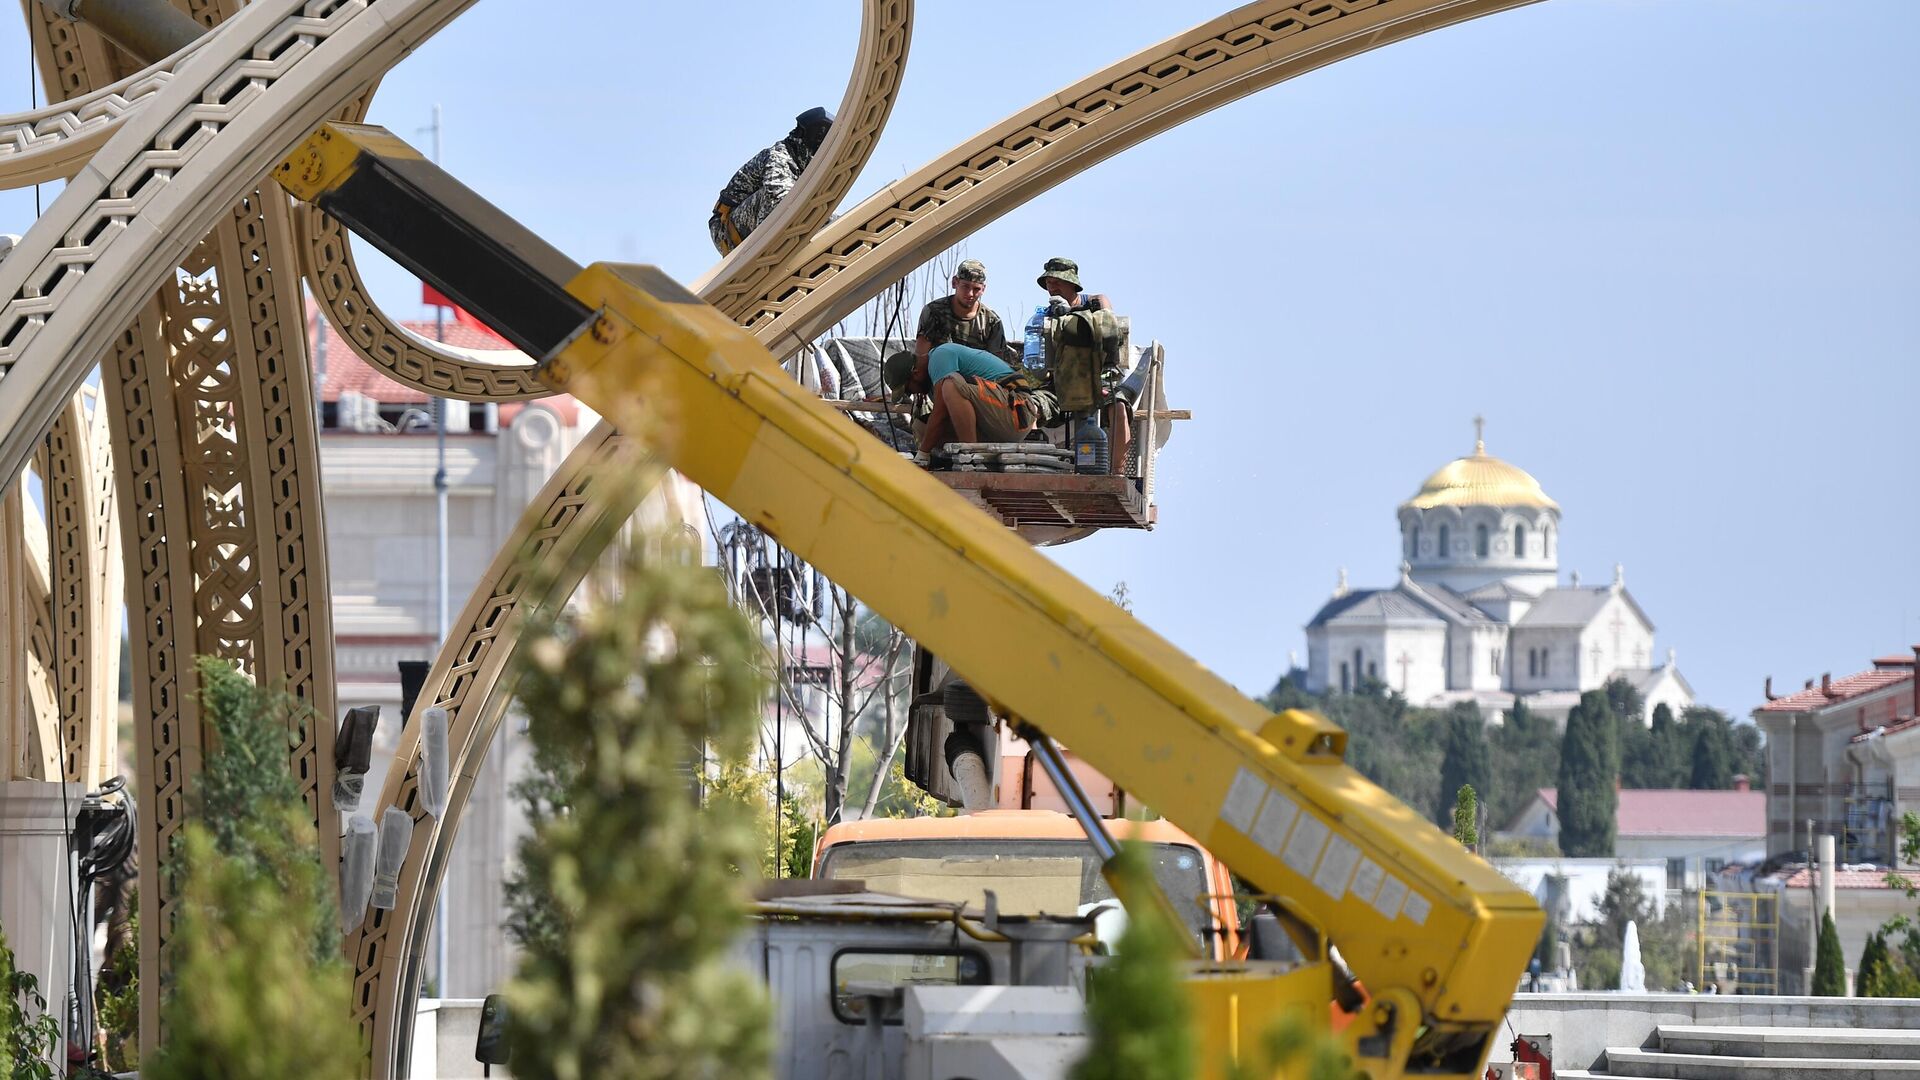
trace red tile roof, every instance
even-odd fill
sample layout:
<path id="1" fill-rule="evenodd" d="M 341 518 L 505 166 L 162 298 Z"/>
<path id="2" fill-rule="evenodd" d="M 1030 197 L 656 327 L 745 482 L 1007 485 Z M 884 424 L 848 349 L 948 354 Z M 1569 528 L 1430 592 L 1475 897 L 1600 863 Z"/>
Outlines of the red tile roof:
<path id="1" fill-rule="evenodd" d="M 320 317 L 316 305 L 308 303 L 309 355 L 317 360 L 315 331 L 326 334 L 327 381 L 322 393 L 323 401 L 337 401 L 342 391 L 353 390 L 383 404 L 425 404 L 429 395 L 398 383 L 364 361 L 331 323 Z M 450 319 L 444 325 L 444 343 L 457 348 L 503 352 L 502 364 L 528 363 L 526 356 L 488 328 Z M 580 405 L 571 395 L 554 395 L 538 400 L 555 412 L 567 427 L 578 426 Z M 428 340 L 434 340 L 437 328 L 431 320 L 403 321 L 398 324 Z M 523 402 L 502 403 L 498 417 L 503 428 L 509 426 L 527 404 Z"/>
<path id="2" fill-rule="evenodd" d="M 1824 691 L 1818 686 L 1778 698 L 1762 705 L 1758 711 L 1771 712 L 1813 712 L 1835 703 L 1910 681 L 1915 677 L 1910 663 L 1904 668 L 1878 668 L 1832 680 L 1829 689 Z"/>
<path id="3" fill-rule="evenodd" d="M 1835 871 L 1835 889 L 1886 889 L 1890 887 L 1887 882 L 1887 870 L 1846 870 Z M 1803 867 L 1789 875 L 1782 884 L 1787 888 L 1807 888 L 1816 883 L 1810 868 Z M 1899 871 L 1899 875 L 1915 886 L 1920 886 L 1920 871 Z"/>
<path id="4" fill-rule="evenodd" d="M 1617 835 L 1622 838 L 1675 836 L 1700 837 L 1759 838 L 1766 836 L 1766 794 L 1761 791 L 1688 790 L 1663 789 L 1623 789 L 1618 792 Z M 1557 812 L 1557 789 L 1544 787 L 1538 791 L 1542 799 Z"/>
<path id="5" fill-rule="evenodd" d="M 324 401 L 336 401 L 342 391 L 351 390 L 386 404 L 414 404 L 429 401 L 429 395 L 393 381 L 381 372 L 365 363 L 331 323 L 319 317 L 315 305 L 308 304 L 309 355 L 317 358 L 317 332 L 326 334 L 326 381 L 322 396 Z M 491 330 L 448 319 L 444 329 L 444 343 L 458 348 L 491 351 L 506 350 L 509 355 L 502 358 L 505 363 L 527 363 L 527 358 Z M 435 339 L 435 324 L 431 321 L 402 321 L 400 325 L 430 341 Z"/>

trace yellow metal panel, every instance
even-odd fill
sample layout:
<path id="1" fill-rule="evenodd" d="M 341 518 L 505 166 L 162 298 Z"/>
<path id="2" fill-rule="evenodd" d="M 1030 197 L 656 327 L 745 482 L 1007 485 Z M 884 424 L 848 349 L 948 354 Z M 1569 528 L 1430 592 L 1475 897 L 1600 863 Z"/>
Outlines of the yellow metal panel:
<path id="1" fill-rule="evenodd" d="M 937 653 L 1004 710 L 1038 725 L 1202 841 L 1258 887 L 1286 897 L 1330 935 L 1377 998 L 1416 1000 L 1430 1027 L 1488 1029 L 1500 1020 L 1545 919 L 1531 897 L 1344 763 L 1308 764 L 1282 753 L 1256 732 L 1317 733 L 1324 722 L 1275 718 L 841 416 L 788 377 L 749 335 L 653 268 L 597 264 L 568 287 L 603 317 L 548 365 L 548 378 L 654 445 L 668 462 Z"/>
<path id="2" fill-rule="evenodd" d="M 336 188 L 351 175 L 363 150 L 380 156 L 421 160 L 419 152 L 380 126 L 339 123 L 328 123 L 319 128 L 275 169 L 274 179 L 295 197 L 308 202 L 315 202 L 321 194 Z"/>

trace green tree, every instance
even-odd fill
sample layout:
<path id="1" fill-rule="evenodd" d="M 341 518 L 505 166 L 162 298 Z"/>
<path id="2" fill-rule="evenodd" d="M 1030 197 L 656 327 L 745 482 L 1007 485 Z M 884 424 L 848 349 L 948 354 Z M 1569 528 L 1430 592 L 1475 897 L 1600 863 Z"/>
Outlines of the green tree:
<path id="1" fill-rule="evenodd" d="M 1569 714 L 1561 748 L 1557 803 L 1561 852 L 1570 857 L 1612 856 L 1616 831 L 1617 793 L 1615 786 L 1619 773 L 1618 727 L 1605 693 L 1589 690 Z"/>
<path id="2" fill-rule="evenodd" d="M 1618 985 L 1626 927 L 1630 923 L 1636 925 L 1648 989 L 1676 989 L 1692 966 L 1691 928 L 1680 905 L 1668 905 L 1662 916 L 1639 876 L 1617 870 L 1609 872 L 1606 888 L 1596 907 L 1600 919 L 1576 934 L 1575 965 L 1581 972 L 1584 989 L 1610 989 Z"/>
<path id="3" fill-rule="evenodd" d="M 172 941 L 173 974 L 161 1011 L 165 1036 L 158 1052 L 140 1071 L 151 1080 L 222 1079 L 270 1076 L 320 1080 L 358 1073 L 363 1060 L 361 1042 L 347 1010 L 351 980 L 340 956 L 333 876 L 321 861 L 314 826 L 288 769 L 285 747 L 289 722 L 319 723 L 300 702 L 279 691 L 256 686 L 223 660 L 203 657 L 197 661 L 204 718 L 215 731 L 200 775 L 195 822 L 179 832 L 174 861 L 180 875 L 178 913 Z"/>
<path id="4" fill-rule="evenodd" d="M 17 1080 L 50 1080 L 57 1075 L 52 1063 L 58 1059 L 63 1041 L 57 1021 L 48 1011 L 35 974 L 18 970 L 4 934 L 0 932 L 0 1021 L 0 1076 Z"/>
<path id="5" fill-rule="evenodd" d="M 1723 712 L 1704 706 L 1691 706 L 1683 712 L 1683 723 L 1691 737 L 1689 787 L 1696 790 L 1720 790 L 1730 788 L 1735 770 L 1734 743 L 1730 722 Z"/>
<path id="6" fill-rule="evenodd" d="M 1196 1074 L 1197 1052 L 1191 1025 L 1189 1000 L 1182 988 L 1181 949 L 1175 930 L 1161 918 L 1144 915 L 1129 919 L 1113 960 L 1089 971 L 1087 1014 L 1090 1036 L 1086 1054 L 1072 1070 L 1072 1080 L 1187 1080 Z M 1119 880 L 1130 884 L 1120 892 L 1134 896 L 1155 888 L 1149 857 L 1143 847 L 1129 841 L 1109 869 Z"/>
<path id="7" fill-rule="evenodd" d="M 550 865 L 516 860 L 504 883 L 505 931 L 520 949 L 553 949 L 561 946 L 563 928 L 553 903 L 551 882 L 546 877 Z M 562 746 L 534 739 L 528 771 L 509 788 L 525 819 L 529 833 L 536 833 L 548 823 L 566 815 L 568 792 L 578 768 Z"/>
<path id="8" fill-rule="evenodd" d="M 1665 789 L 1680 786 L 1689 763 L 1681 744 L 1679 729 L 1671 709 L 1666 703 L 1655 706 L 1650 726 L 1642 727 L 1636 723 L 1623 727 L 1622 764 L 1622 787 L 1638 789 Z"/>
<path id="9" fill-rule="evenodd" d="M 1454 838 L 1470 851 L 1475 850 L 1478 844 L 1478 833 L 1476 824 L 1477 806 L 1475 791 L 1471 785 L 1462 785 L 1458 790 L 1452 813 L 1452 830 Z"/>
<path id="10" fill-rule="evenodd" d="M 1732 742 L 1733 773 L 1747 776 L 1754 791 L 1764 790 L 1768 777 L 1768 770 L 1765 737 L 1757 725 L 1749 722 L 1731 724 Z"/>
<path id="11" fill-rule="evenodd" d="M 761 861 L 753 825 L 725 798 L 696 803 L 689 764 L 705 745 L 723 767 L 743 762 L 762 713 L 766 689 L 755 669 L 760 647 L 743 615 L 730 605 L 721 579 L 681 560 L 646 559 L 639 541 L 621 550 L 618 596 L 576 613 L 548 609 L 535 615 L 520 667 L 521 701 L 542 721 L 531 729 L 534 742 L 572 765 L 560 799 L 571 811 L 545 821 L 521 847 L 522 864 L 549 889 L 560 933 L 525 950 L 516 976 L 506 989 L 514 1074 L 527 1080 L 568 1080 L 601 1075 L 651 1080 L 765 1076 L 771 1053 L 769 1008 L 757 980 L 720 962 L 744 921 L 746 874 Z"/>
<path id="12" fill-rule="evenodd" d="M 1551 720 L 1537 716 L 1522 702 L 1516 702 L 1501 724 L 1488 731 L 1493 774 L 1502 778 L 1494 792 L 1479 792 L 1488 807 L 1488 822 L 1497 830 L 1511 821 L 1541 789 L 1555 786 L 1559 767 L 1561 740 L 1557 727 Z"/>
<path id="13" fill-rule="evenodd" d="M 1442 756 L 1438 789 L 1432 819 L 1444 828 L 1451 823 L 1457 792 L 1463 787 L 1471 787 L 1477 792 L 1492 791 L 1492 767 L 1485 723 L 1477 707 L 1470 703 L 1463 702 L 1454 705 L 1445 713 L 1442 722 Z"/>
<path id="14" fill-rule="evenodd" d="M 1856 969 L 1856 996 L 1865 997 L 1884 996 L 1874 993 L 1874 989 L 1886 982 L 1894 967 L 1883 932 L 1875 932 L 1868 937 Z"/>
<path id="15" fill-rule="evenodd" d="M 1821 920 L 1811 992 L 1813 996 L 1825 996 L 1846 997 L 1846 976 L 1844 968 L 1844 959 L 1836 928 L 1830 913 L 1823 912 Z"/>

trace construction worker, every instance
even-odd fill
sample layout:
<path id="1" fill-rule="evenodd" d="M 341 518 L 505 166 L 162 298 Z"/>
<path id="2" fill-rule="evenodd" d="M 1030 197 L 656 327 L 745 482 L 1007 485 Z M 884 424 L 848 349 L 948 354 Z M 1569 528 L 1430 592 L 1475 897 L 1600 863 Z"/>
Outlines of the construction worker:
<path id="1" fill-rule="evenodd" d="M 968 259 L 961 262 L 950 280 L 952 293 L 927 304 L 920 314 L 914 352 L 923 363 L 933 348 L 951 342 L 987 352 L 1003 359 L 1013 359 L 1000 317 L 981 302 L 986 286 L 986 268 L 979 260 Z"/>
<path id="2" fill-rule="evenodd" d="M 916 393 L 931 393 L 932 409 L 917 446 L 932 464 L 936 450 L 950 442 L 975 443 L 1009 443 L 1019 441 L 1035 427 L 1036 416 L 1028 397 L 1032 388 L 1025 371 L 986 351 L 950 341 L 919 354 L 902 350 L 889 356 L 883 366 L 883 378 L 897 403 Z"/>
<path id="3" fill-rule="evenodd" d="M 719 254 L 727 255 L 772 214 L 781 200 L 791 191 L 830 131 L 835 118 L 825 108 L 815 107 L 799 115 L 792 131 L 781 141 L 761 151 L 740 168 L 721 191 L 709 222 L 710 236 Z"/>
<path id="4" fill-rule="evenodd" d="M 1070 259 L 1055 256 L 1045 262 L 1036 283 L 1050 296 L 1049 306 L 1036 309 L 1026 325 L 1026 365 L 1032 368 L 1040 363 L 1037 352 L 1046 317 L 1067 314 L 1076 310 L 1114 310 L 1107 296 L 1085 292 L 1079 276 L 1077 263 Z M 1105 408 L 1111 448 L 1109 472 L 1114 475 L 1124 474 L 1131 441 L 1130 408 L 1124 401 L 1113 401 Z"/>

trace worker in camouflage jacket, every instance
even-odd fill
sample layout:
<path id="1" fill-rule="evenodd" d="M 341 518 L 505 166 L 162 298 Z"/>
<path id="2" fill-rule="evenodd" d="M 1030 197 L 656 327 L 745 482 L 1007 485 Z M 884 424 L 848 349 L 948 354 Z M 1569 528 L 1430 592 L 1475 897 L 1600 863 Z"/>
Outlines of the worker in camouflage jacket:
<path id="1" fill-rule="evenodd" d="M 791 191 L 830 131 L 834 118 L 826 109 L 817 107 L 798 115 L 794 129 L 781 141 L 761 151 L 738 169 L 720 193 L 709 223 L 710 236 L 718 252 L 724 257 L 773 214 L 776 207 Z"/>

